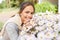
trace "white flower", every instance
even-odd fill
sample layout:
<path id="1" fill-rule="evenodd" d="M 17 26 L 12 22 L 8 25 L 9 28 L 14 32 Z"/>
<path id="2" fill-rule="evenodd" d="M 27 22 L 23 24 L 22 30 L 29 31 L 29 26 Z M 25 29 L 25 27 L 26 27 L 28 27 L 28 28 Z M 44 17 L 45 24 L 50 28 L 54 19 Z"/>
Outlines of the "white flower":
<path id="1" fill-rule="evenodd" d="M 58 35 L 58 32 L 54 32 L 51 34 L 55 37 L 59 36 Z"/>
<path id="2" fill-rule="evenodd" d="M 59 35 L 55 38 L 58 40 L 60 40 L 60 35 Z"/>
<path id="3" fill-rule="evenodd" d="M 53 26 L 54 30 L 54 31 L 58 31 L 59 27 L 59 26 L 60 25 L 56 24 Z"/>
<path id="4" fill-rule="evenodd" d="M 43 26 L 41 26 L 35 27 L 36 30 L 41 31 L 45 30 L 46 28 L 44 24 Z"/>
<path id="5" fill-rule="evenodd" d="M 20 35 L 21 35 L 21 40 L 52 40 L 53 39 L 53 40 L 60 40 L 59 30 L 60 31 L 60 14 L 56 16 L 55 14 L 51 14 L 48 12 L 47 14 L 40 14 L 40 16 L 36 14 L 36 15 L 33 16 L 32 20 L 30 21 L 30 24 L 27 25 L 26 27 L 23 27 L 22 31 L 22 30 Z M 35 34 L 37 33 L 37 37 L 35 37 Z M 32 28 L 35 29 L 34 31 L 33 30 L 31 31 Z M 29 30 L 30 34 L 29 33 L 27 33 Z M 48 13 L 49 13 L 49 14 Z M 30 25 L 31 24 L 31 25 Z M 27 27 L 27 28 L 26 27 Z"/>
<path id="6" fill-rule="evenodd" d="M 40 25 L 40 26 L 44 24 L 44 20 L 40 21 L 39 20 L 38 25 Z"/>
<path id="7" fill-rule="evenodd" d="M 60 22 L 56 25 L 58 25 L 58 31 L 60 31 Z"/>
<path id="8" fill-rule="evenodd" d="M 20 35 L 25 35 L 26 33 L 26 31 L 22 31 L 21 30 Z"/>
<path id="9" fill-rule="evenodd" d="M 50 32 L 51 32 L 55 31 L 50 27 L 47 27 L 46 30 Z"/>
<path id="10" fill-rule="evenodd" d="M 46 23 L 47 28 L 48 27 L 50 27 L 54 24 L 51 22 L 50 22 Z"/>
<path id="11" fill-rule="evenodd" d="M 46 32 L 45 35 L 46 38 L 51 38 L 52 39 L 54 37 L 52 33 L 50 32 Z"/>
<path id="12" fill-rule="evenodd" d="M 50 21 L 57 21 L 57 19 L 55 15 L 45 15 L 44 18 Z"/>
<path id="13" fill-rule="evenodd" d="M 60 22 L 60 14 L 59 14 L 55 16 L 57 17 L 57 18 Z"/>
<path id="14" fill-rule="evenodd" d="M 37 35 L 38 39 L 40 40 L 44 40 L 45 38 L 44 32 L 39 32 Z"/>

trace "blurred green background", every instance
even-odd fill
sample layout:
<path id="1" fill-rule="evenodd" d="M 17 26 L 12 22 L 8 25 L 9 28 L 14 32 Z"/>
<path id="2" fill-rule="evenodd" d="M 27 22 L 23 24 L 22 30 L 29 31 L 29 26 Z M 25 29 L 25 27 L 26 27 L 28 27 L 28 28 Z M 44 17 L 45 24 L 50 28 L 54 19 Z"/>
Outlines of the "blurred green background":
<path id="1" fill-rule="evenodd" d="M 3 25 L 9 18 L 10 17 L 16 13 L 18 12 L 20 7 L 19 7 L 22 2 L 29 1 L 33 3 L 35 7 L 35 13 L 42 12 L 46 12 L 46 10 L 50 11 L 51 13 L 51 11 L 57 14 L 58 10 L 58 0 L 52 0 L 54 1 L 50 0 L 2 0 L 4 1 L 0 1 L 0 30 L 1 30 Z M 11 16 L 11 14 L 12 14 L 12 15 Z"/>

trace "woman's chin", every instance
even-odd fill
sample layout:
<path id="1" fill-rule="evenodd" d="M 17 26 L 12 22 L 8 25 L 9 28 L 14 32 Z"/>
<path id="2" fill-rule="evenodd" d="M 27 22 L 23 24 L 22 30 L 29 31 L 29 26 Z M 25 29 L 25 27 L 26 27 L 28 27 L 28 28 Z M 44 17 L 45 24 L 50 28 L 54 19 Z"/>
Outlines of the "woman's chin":
<path id="1" fill-rule="evenodd" d="M 24 21 L 24 24 L 28 23 L 30 21 Z"/>
<path id="2" fill-rule="evenodd" d="M 28 23 L 28 21 L 25 21 L 24 24 Z"/>

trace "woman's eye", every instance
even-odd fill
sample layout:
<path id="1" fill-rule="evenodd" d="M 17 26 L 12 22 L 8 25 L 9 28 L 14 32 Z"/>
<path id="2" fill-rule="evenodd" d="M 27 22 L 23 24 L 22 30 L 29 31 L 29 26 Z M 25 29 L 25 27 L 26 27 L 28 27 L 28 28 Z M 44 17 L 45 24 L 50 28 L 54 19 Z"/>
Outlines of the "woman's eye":
<path id="1" fill-rule="evenodd" d="M 29 13 L 29 11 L 25 12 L 28 13 Z"/>
<path id="2" fill-rule="evenodd" d="M 34 14 L 34 12 L 30 13 L 33 14 Z"/>
<path id="3" fill-rule="evenodd" d="M 33 14 L 32 12 L 31 14 Z"/>

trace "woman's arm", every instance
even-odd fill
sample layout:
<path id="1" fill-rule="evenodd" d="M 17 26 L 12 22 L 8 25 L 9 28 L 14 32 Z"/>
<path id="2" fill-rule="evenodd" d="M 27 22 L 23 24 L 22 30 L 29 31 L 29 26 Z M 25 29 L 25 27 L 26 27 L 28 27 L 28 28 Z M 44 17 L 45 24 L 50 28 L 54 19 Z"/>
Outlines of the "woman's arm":
<path id="1" fill-rule="evenodd" d="M 18 26 L 16 24 L 12 23 L 8 23 L 6 26 L 6 31 L 10 39 L 11 40 L 18 40 L 19 37 L 18 32 Z"/>

